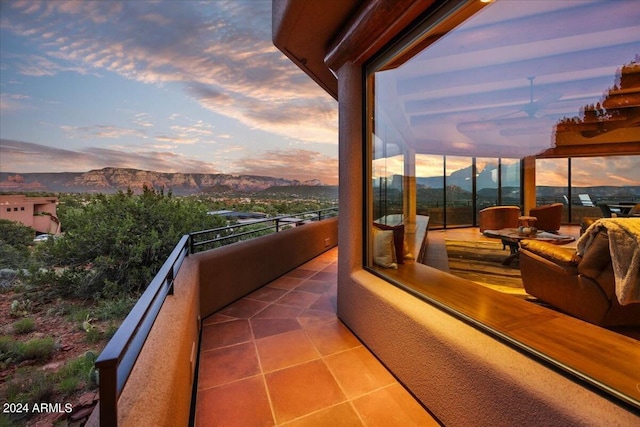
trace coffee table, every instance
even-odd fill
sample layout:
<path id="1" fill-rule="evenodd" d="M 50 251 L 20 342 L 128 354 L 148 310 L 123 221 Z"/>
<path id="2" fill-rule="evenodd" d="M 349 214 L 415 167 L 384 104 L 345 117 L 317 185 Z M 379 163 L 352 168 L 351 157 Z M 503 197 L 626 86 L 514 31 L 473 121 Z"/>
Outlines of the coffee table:
<path id="1" fill-rule="evenodd" d="M 502 265 L 510 265 L 512 261 L 519 257 L 520 241 L 527 239 L 540 240 L 549 242 L 556 245 L 563 245 L 575 241 L 574 236 L 562 235 L 541 231 L 534 234 L 521 234 L 517 228 L 503 228 L 505 229 L 493 230 L 484 230 L 483 234 L 488 237 L 495 238 L 500 238 L 504 246 L 510 248 L 510 255 L 503 261 Z"/>

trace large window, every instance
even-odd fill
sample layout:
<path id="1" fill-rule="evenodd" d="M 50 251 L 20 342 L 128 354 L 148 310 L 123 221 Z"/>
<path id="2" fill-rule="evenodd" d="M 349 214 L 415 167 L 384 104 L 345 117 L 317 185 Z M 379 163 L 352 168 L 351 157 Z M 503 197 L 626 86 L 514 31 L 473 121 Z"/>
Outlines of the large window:
<path id="1" fill-rule="evenodd" d="M 608 156 L 543 159 L 536 160 L 536 204 L 541 205 L 560 202 L 564 204 L 562 220 L 564 223 L 581 224 L 584 217 L 598 217 L 617 216 L 622 212 L 615 206 L 622 204 L 634 205 L 640 198 L 640 156 L 634 155 L 625 156 Z"/>
<path id="2" fill-rule="evenodd" d="M 398 283 L 409 273 L 391 274 L 392 269 L 410 269 L 411 262 L 378 264 L 380 233 L 374 222 L 413 225 L 418 217 L 429 217 L 430 229 L 441 228 L 440 232 L 459 232 L 458 227 L 477 227 L 481 209 L 502 204 L 519 207 L 521 217 L 537 206 L 562 202 L 562 223 L 578 232 L 583 217 L 602 216 L 602 205 L 640 202 L 640 102 L 640 3 L 633 1 L 600 2 L 586 1 L 495 1 L 447 2 L 368 65 L 366 78 L 369 175 L 368 184 L 368 267 Z M 495 289 L 514 287 L 495 280 Z M 396 245 L 395 259 L 401 262 L 402 249 Z M 511 289 L 515 297 L 522 298 L 527 294 Z M 475 255 L 486 249 L 479 245 Z"/>

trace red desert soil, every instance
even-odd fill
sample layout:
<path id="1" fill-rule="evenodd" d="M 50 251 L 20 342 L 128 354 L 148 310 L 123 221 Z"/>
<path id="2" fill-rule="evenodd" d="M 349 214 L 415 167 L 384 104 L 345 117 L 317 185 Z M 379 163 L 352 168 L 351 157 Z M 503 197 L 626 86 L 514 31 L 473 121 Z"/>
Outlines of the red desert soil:
<path id="1" fill-rule="evenodd" d="M 66 316 L 59 314 L 59 310 L 52 310 L 58 303 L 39 304 L 33 303 L 25 316 L 35 320 L 35 331 L 21 335 L 14 335 L 12 325 L 23 317 L 15 317 L 11 315 L 11 308 L 12 302 L 23 298 L 21 294 L 10 291 L 2 291 L 0 295 L 0 335 L 9 335 L 21 341 L 26 341 L 36 338 L 54 337 L 57 347 L 51 358 L 45 362 L 24 361 L 16 365 L 12 364 L 0 370 L 0 396 L 4 394 L 3 390 L 6 384 L 19 367 L 27 366 L 38 367 L 44 370 L 57 371 L 68 361 L 75 359 L 90 351 L 98 355 L 106 344 L 107 339 L 101 339 L 96 342 L 89 342 L 86 338 L 86 332 L 81 329 L 81 322 L 70 319 Z M 72 403 L 74 407 L 74 412 L 82 406 L 86 406 L 87 389 L 79 391 L 70 397 L 64 397 L 52 396 L 52 403 L 63 401 Z M 51 414 L 30 417 L 27 425 L 51 425 Z M 101 331 L 105 330 L 107 325 L 92 321 L 93 325 Z M 92 393 L 98 392 L 96 388 Z"/>

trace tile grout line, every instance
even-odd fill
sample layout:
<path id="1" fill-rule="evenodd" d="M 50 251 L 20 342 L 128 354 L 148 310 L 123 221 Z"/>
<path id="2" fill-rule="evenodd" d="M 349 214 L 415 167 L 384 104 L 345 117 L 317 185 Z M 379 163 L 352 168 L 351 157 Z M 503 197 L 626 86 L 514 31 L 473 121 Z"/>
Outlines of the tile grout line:
<path id="1" fill-rule="evenodd" d="M 276 416 L 272 398 L 266 379 L 266 374 L 263 367 L 261 358 L 257 346 L 257 340 L 254 331 L 253 326 L 250 320 L 257 314 L 256 312 L 248 321 L 250 330 L 252 339 L 251 339 L 258 363 L 260 371 L 260 375 L 262 382 L 267 398 L 272 418 L 273 426 L 277 426 Z M 272 306 L 275 303 L 271 301 L 265 309 Z M 289 293 L 287 292 L 285 295 Z"/>

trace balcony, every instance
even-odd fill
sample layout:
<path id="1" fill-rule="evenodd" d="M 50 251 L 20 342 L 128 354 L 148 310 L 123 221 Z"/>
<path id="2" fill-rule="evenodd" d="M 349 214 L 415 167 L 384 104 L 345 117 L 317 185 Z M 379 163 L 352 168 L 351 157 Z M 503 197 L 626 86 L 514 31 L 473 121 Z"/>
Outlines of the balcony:
<path id="1" fill-rule="evenodd" d="M 100 369 L 101 403 L 87 425 L 225 425 L 324 425 L 334 420 L 349 421 L 349 425 L 439 425 L 430 415 L 340 321 L 336 315 L 337 265 L 337 217 L 305 224 L 277 233 L 186 256 L 190 242 L 181 242 L 140 301 L 126 320 L 101 355 L 97 365 Z"/>
<path id="2" fill-rule="evenodd" d="M 438 425 L 422 407 L 342 323 L 336 316 L 337 260 L 338 248 L 333 248 L 238 301 L 203 320 L 195 415 L 195 422 L 197 426 L 218 425 L 222 426 L 327 425 L 338 422 L 342 425 Z"/>

